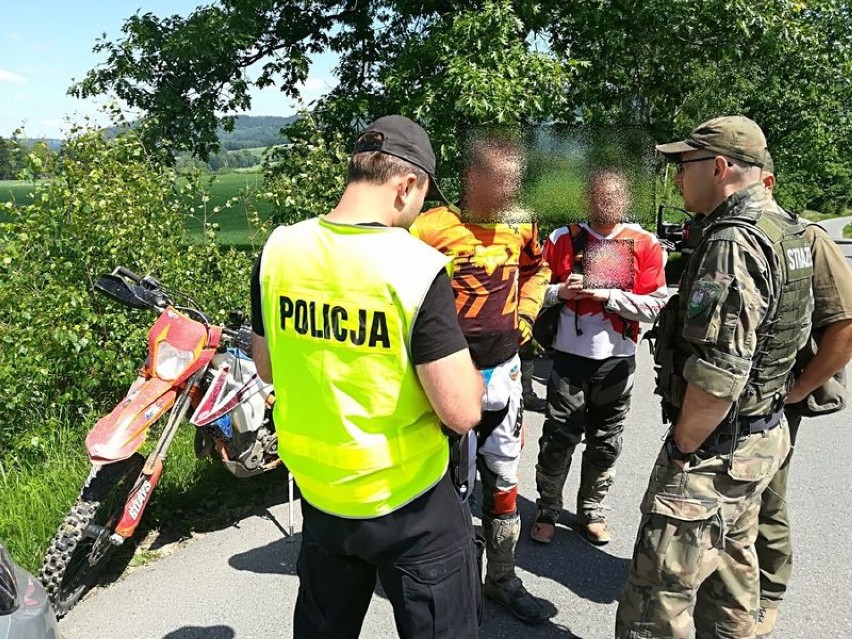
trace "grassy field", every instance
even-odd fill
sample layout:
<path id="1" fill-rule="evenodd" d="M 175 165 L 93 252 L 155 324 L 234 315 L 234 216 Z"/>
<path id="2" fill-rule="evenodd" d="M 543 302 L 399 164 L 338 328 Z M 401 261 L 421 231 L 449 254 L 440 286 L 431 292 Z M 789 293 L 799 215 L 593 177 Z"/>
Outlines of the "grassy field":
<path id="1" fill-rule="evenodd" d="M 251 214 L 256 211 L 263 219 L 267 219 L 273 209 L 271 204 L 254 196 L 262 186 L 263 178 L 260 173 L 240 170 L 217 174 L 204 177 L 206 187 L 209 193 L 209 200 L 205 203 L 199 199 L 195 203 L 195 208 L 187 213 L 186 226 L 193 238 L 197 240 L 201 240 L 204 221 L 218 225 L 218 240 L 221 244 L 244 247 L 253 244 L 262 243 L 265 238 L 257 236 L 258 231 L 250 222 Z M 5 180 L 0 182 L 0 202 L 11 201 L 22 204 L 30 203 L 30 195 L 35 185 L 31 182 Z"/>
<path id="2" fill-rule="evenodd" d="M 262 174 L 237 171 L 213 175 L 206 179 L 210 198 L 205 204 L 197 200 L 196 207 L 203 207 L 202 211 L 197 208 L 187 216 L 186 226 L 195 239 L 201 239 L 204 221 L 218 225 L 217 238 L 219 242 L 226 245 L 245 246 L 253 241 L 262 243 L 263 238 L 257 238 L 257 229 L 249 222 L 252 214 L 255 210 L 262 219 L 267 219 L 272 211 L 272 205 L 254 196 L 263 185 Z M 223 209 L 215 213 L 216 208 Z M 228 200 L 232 201 L 228 207 Z"/>
<path id="3" fill-rule="evenodd" d="M 813 222 L 819 222 L 836 218 L 844 215 L 848 215 L 850 213 L 848 211 L 844 213 L 838 215 L 832 214 L 827 214 L 809 210 L 805 210 L 801 216 Z"/>
<path id="4" fill-rule="evenodd" d="M 0 202 L 11 201 L 22 204 L 28 204 L 31 200 L 30 196 L 35 184 L 34 182 L 18 180 L 0 180 Z"/>

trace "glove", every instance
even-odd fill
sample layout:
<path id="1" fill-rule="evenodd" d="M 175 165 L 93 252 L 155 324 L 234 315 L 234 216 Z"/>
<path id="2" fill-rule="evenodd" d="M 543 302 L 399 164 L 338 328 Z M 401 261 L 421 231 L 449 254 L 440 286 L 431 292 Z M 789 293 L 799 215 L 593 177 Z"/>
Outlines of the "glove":
<path id="1" fill-rule="evenodd" d="M 533 334 L 533 321 L 529 318 L 525 316 L 519 316 L 519 328 L 521 335 L 519 345 L 522 346 L 529 342 L 532 338 Z"/>

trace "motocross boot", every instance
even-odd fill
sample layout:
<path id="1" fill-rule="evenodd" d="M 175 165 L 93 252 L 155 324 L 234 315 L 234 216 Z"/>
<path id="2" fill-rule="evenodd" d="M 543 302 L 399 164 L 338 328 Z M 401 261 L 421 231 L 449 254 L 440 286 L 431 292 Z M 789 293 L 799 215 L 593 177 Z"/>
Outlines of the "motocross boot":
<path id="1" fill-rule="evenodd" d="M 611 536 L 604 513 L 605 508 L 603 502 L 614 480 L 614 469 L 600 470 L 593 467 L 584 454 L 581 469 L 581 481 L 577 499 L 577 507 L 576 516 L 577 522 L 587 540 L 596 545 L 603 545 L 611 541 Z"/>
<path id="2" fill-rule="evenodd" d="M 515 563 L 514 550 L 520 534 L 521 523 L 519 514 L 515 513 L 508 518 L 496 519 L 484 515 L 482 519 L 487 561 L 484 593 L 488 598 L 504 607 L 516 617 L 528 624 L 541 623 L 550 617 L 551 613 L 541 601 L 530 595 L 515 572 Z"/>
<path id="3" fill-rule="evenodd" d="M 536 501 L 537 509 L 536 518 L 530 530 L 530 535 L 533 540 L 542 543 L 550 543 L 556 532 L 556 524 L 560 517 L 563 507 L 563 492 L 571 464 L 571 460 L 575 447 L 564 443 L 550 436 L 546 436 L 541 439 L 538 461 L 536 468 L 536 486 L 539 497 Z"/>

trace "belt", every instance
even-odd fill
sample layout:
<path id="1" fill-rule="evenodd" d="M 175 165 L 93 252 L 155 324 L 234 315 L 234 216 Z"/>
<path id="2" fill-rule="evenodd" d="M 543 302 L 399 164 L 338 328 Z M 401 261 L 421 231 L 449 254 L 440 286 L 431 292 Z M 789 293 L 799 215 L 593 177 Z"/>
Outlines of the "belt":
<path id="1" fill-rule="evenodd" d="M 784 414 L 783 407 L 773 413 L 763 416 L 751 416 L 739 418 L 739 434 L 742 436 L 755 434 L 773 429 L 780 424 Z"/>
<path id="2" fill-rule="evenodd" d="M 784 414 L 783 407 L 774 412 L 767 415 L 753 416 L 742 416 L 737 419 L 737 433 L 738 437 L 743 437 L 771 430 L 780 424 Z M 712 439 L 721 440 L 728 440 L 732 438 L 734 434 L 733 424 L 726 421 L 712 433 L 708 440 Z"/>

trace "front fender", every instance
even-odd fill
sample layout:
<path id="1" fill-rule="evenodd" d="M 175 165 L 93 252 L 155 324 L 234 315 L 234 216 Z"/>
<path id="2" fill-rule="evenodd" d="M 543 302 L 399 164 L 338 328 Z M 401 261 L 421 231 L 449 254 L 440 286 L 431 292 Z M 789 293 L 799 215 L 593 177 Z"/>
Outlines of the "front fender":
<path id="1" fill-rule="evenodd" d="M 86 438 L 86 448 L 92 463 L 110 463 L 129 458 L 146 440 L 148 429 L 175 403 L 176 393 L 171 382 L 153 378 L 139 378 L 131 387 L 126 397 L 107 415 L 98 420 Z"/>

